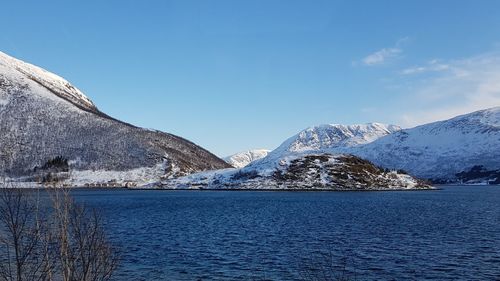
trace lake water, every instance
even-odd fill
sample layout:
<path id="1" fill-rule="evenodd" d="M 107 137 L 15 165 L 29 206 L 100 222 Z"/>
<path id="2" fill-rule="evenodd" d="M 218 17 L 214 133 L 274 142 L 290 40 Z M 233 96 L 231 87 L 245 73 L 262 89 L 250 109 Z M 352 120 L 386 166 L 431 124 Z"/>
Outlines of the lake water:
<path id="1" fill-rule="evenodd" d="M 448 186 L 436 191 L 354 192 L 286 192 L 107 190 L 77 190 L 73 193 L 79 201 L 102 210 L 112 242 L 121 249 L 122 261 L 114 280 L 300 280 L 306 273 L 330 270 L 336 275 L 346 271 L 349 278 L 360 280 L 500 280 L 500 186 Z"/>

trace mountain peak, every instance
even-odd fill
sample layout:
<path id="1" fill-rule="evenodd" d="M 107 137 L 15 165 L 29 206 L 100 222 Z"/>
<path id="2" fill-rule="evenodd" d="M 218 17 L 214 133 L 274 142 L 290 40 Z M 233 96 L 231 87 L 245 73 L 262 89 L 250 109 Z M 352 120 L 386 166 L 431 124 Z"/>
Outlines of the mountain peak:
<path id="1" fill-rule="evenodd" d="M 290 139 L 281 146 L 291 152 L 298 152 L 319 150 L 340 147 L 351 147 L 371 142 L 381 137 L 392 133 L 401 130 L 400 126 L 378 123 L 368 123 L 364 124 L 345 125 L 337 124 L 325 124 L 311 127 L 302 131 Z"/>
<path id="2" fill-rule="evenodd" d="M 265 157 L 257 161 L 252 162 L 249 166 L 253 166 L 264 169 L 268 169 L 268 167 L 274 167 L 280 160 L 289 155 L 317 152 L 338 153 L 344 152 L 351 148 L 372 142 L 382 137 L 401 130 L 400 126 L 378 123 L 368 123 L 364 124 L 345 125 L 337 124 L 325 124 L 307 128 L 285 141 L 277 148 L 271 152 Z"/>

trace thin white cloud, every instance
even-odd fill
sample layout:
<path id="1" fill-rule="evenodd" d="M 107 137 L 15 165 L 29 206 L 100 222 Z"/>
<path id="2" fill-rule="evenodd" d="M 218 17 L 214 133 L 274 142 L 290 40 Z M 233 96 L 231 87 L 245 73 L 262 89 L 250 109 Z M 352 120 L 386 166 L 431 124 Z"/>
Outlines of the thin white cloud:
<path id="1" fill-rule="evenodd" d="M 401 74 L 408 75 L 424 73 L 429 72 L 434 72 L 445 71 L 450 69 L 450 65 L 442 63 L 438 60 L 435 59 L 430 61 L 425 65 L 421 66 L 417 66 L 405 69 L 401 72 Z"/>
<path id="2" fill-rule="evenodd" d="M 373 53 L 362 59 L 363 64 L 369 66 L 384 64 L 387 60 L 398 57 L 402 52 L 403 51 L 399 48 L 384 48 L 380 50 Z"/>
<path id="3" fill-rule="evenodd" d="M 489 53 L 470 58 L 446 62 L 432 61 L 421 67 L 408 70 L 404 74 L 411 74 L 427 72 L 430 77 L 412 82 L 418 86 L 410 90 L 403 104 L 405 111 L 399 118 L 403 126 L 409 127 L 438 120 L 442 120 L 481 109 L 500 106 L 500 53 Z"/>
<path id="4" fill-rule="evenodd" d="M 361 60 L 361 63 L 367 66 L 371 66 L 380 65 L 384 64 L 393 59 L 400 57 L 403 52 L 402 45 L 410 41 L 410 37 L 405 37 L 400 39 L 396 42 L 394 47 L 384 48 L 377 51 L 367 56 Z"/>

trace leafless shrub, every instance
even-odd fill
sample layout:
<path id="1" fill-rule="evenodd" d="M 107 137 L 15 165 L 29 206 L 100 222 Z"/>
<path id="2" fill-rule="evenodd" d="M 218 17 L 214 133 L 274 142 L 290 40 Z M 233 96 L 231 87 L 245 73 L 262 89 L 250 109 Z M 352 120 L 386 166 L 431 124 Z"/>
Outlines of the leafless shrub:
<path id="1" fill-rule="evenodd" d="M 90 210 L 83 206 L 75 203 L 68 190 L 64 189 L 57 189 L 52 192 L 52 198 L 54 209 L 54 235 L 58 242 L 56 256 L 59 260 L 58 266 L 60 270 L 62 280 L 67 281 L 105 281 L 110 279 L 118 263 L 118 259 L 114 249 L 108 241 L 102 225 L 102 219 L 98 213 L 94 210 Z"/>
<path id="2" fill-rule="evenodd" d="M 31 190 L 27 190 L 8 188 L 3 188 L 0 192 L 0 279 L 7 281 L 15 280 L 19 281 L 24 280 L 49 280 L 53 264 L 49 258 L 49 237 L 45 219 L 40 215 L 39 206 L 39 202 L 35 193 Z"/>
<path id="3" fill-rule="evenodd" d="M 21 281 L 25 280 L 46 281 L 56 280 L 71 281 L 105 281 L 110 279 L 118 264 L 118 260 L 115 250 L 109 242 L 103 227 L 102 219 L 97 212 L 75 202 L 67 190 L 61 189 L 50 190 L 50 199 L 41 204 L 38 190 L 17 189 L 12 187 L 0 189 L 0 280 L 11 281 Z"/>

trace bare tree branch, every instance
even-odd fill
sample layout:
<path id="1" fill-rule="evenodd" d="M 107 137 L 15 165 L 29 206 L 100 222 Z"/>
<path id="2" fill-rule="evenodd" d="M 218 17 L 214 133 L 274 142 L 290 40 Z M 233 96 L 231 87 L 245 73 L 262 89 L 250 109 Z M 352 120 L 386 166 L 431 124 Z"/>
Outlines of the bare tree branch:
<path id="1" fill-rule="evenodd" d="M 50 281 L 54 280 L 73 281 L 106 281 L 110 279 L 118 264 L 118 258 L 115 250 L 108 240 L 103 225 L 103 221 L 98 212 L 75 202 L 67 189 L 49 189 L 50 198 L 41 203 L 39 190 L 21 189 L 10 187 L 0 189 L 0 281 Z"/>

